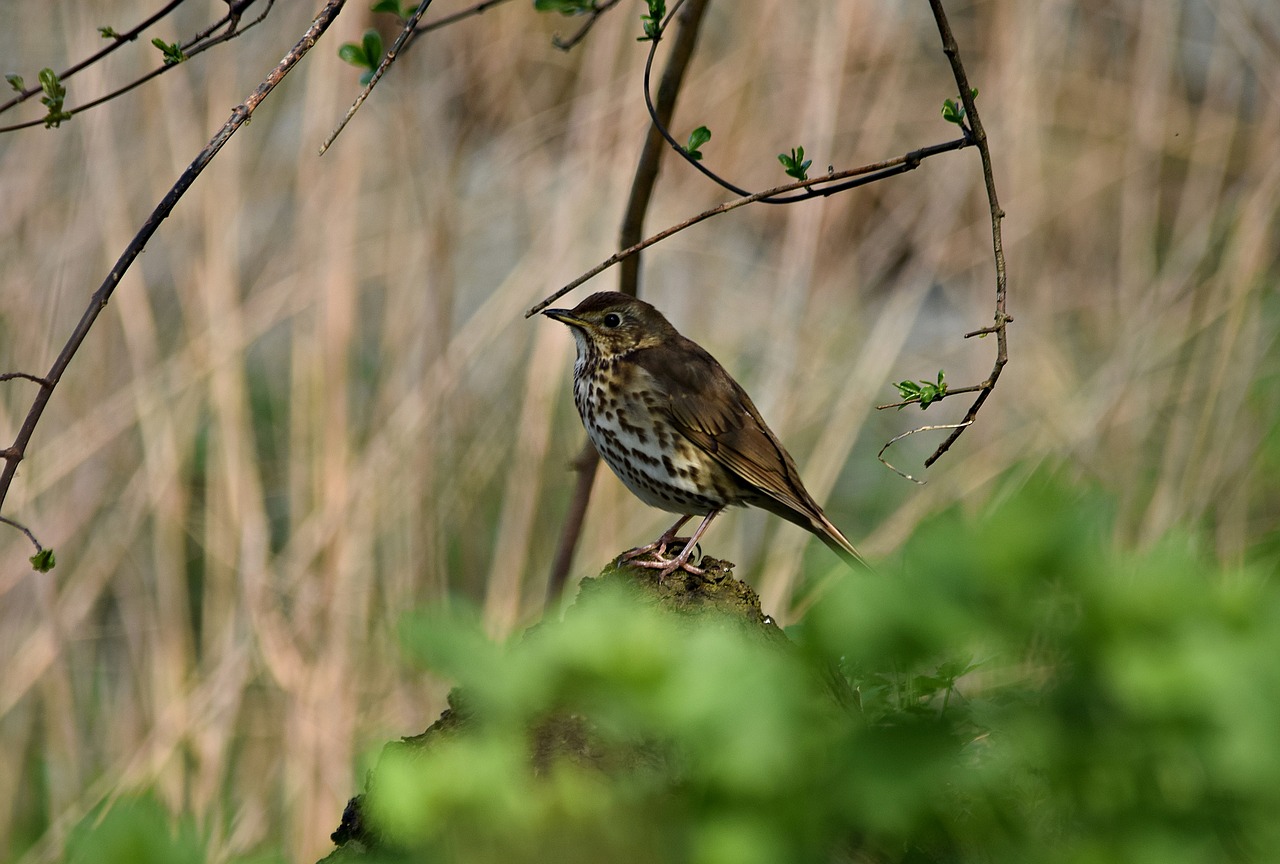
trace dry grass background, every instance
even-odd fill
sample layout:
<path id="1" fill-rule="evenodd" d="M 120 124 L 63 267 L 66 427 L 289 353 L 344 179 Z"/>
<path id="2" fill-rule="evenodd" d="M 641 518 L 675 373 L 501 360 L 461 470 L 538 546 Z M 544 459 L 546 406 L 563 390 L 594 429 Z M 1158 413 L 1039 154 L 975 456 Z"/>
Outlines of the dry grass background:
<path id="1" fill-rule="evenodd" d="M 68 827 L 105 797 L 151 785 L 174 810 L 194 813 L 211 838 L 212 861 L 272 848 L 297 861 L 321 856 L 368 747 L 425 728 L 442 706 L 444 684 L 404 667 L 395 640 L 398 615 L 417 606 L 471 600 L 497 635 L 536 619 L 581 433 L 569 394 L 572 341 L 559 325 L 521 318 L 525 307 L 611 253 L 643 130 L 637 3 L 614 10 L 571 55 L 550 48 L 550 33 L 573 28 L 514 2 L 425 39 L 401 61 L 326 157 L 314 153 L 358 86 L 335 52 L 370 22 L 355 6 L 212 164 L 127 277 L 56 394 L 5 507 L 58 550 L 59 568 L 45 577 L 27 570 L 28 546 L 15 531 L 0 534 L 0 847 L 27 861 L 57 859 Z M 993 279 L 978 162 L 972 150 L 932 160 L 902 179 L 799 207 L 750 209 L 698 226 L 648 253 L 643 293 L 738 375 L 797 458 L 814 494 L 871 558 L 892 552 L 924 516 L 958 502 L 979 507 L 1007 481 L 1046 463 L 1116 491 L 1120 536 L 1144 544 L 1176 525 L 1203 525 L 1222 559 L 1235 560 L 1274 523 L 1280 496 L 1255 466 L 1275 427 L 1280 226 L 1280 9 L 1270 0 L 949 3 L 992 142 L 1010 262 L 1011 366 L 977 424 L 916 488 L 875 462 L 883 440 L 921 421 L 919 413 L 875 413 L 895 380 L 946 371 L 953 385 L 984 377 L 995 347 L 959 336 L 990 321 Z M 283 3 L 250 34 L 54 131 L 35 129 L 0 137 L 0 369 L 42 372 L 142 219 L 216 128 L 301 32 L 317 4 Z M 937 107 L 954 89 L 925 3 L 713 3 L 673 131 L 710 125 L 709 162 L 754 189 L 783 180 L 773 154 L 802 143 L 818 168 L 870 162 L 952 136 Z M 63 67 L 98 48 L 97 25 L 127 26 L 151 10 L 136 3 L 8 4 L 0 14 L 4 72 Z M 807 573 L 825 573 L 835 560 L 801 530 L 744 512 L 718 523 L 707 545 L 760 587 L 772 612 L 786 618 Z M 665 523 L 602 471 L 574 571 L 580 577 Z M 707 183 L 668 159 L 647 224 L 654 231 L 724 198 Z M 71 104 L 145 69 L 156 57 L 142 48 L 71 79 Z M 28 383 L 0 384 L 0 437 L 10 440 L 33 393 Z M 908 440 L 889 457 L 912 472 L 937 440 Z M 960 398 L 923 415 L 935 424 L 960 417 Z M 189 33 L 221 4 L 206 3 L 182 23 Z"/>

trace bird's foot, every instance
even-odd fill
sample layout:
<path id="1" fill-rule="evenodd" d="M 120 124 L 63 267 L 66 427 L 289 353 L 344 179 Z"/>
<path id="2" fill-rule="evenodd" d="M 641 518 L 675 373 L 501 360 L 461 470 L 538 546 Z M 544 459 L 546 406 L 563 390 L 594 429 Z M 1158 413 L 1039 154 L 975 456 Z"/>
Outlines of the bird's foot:
<path id="1" fill-rule="evenodd" d="M 682 548 L 689 544 L 691 538 L 684 538 L 665 535 L 652 543 L 629 550 L 621 555 L 619 561 L 628 562 L 651 553 L 654 559 L 666 561 L 666 550 L 673 545 Z"/>
<path id="2" fill-rule="evenodd" d="M 659 570 L 659 582 L 679 569 L 697 576 L 704 576 L 706 571 L 691 564 L 688 559 L 697 546 L 699 540 L 712 520 L 721 510 L 714 510 L 706 515 L 691 537 L 681 538 L 676 536 L 677 531 L 693 516 L 683 516 L 653 543 L 630 550 L 622 555 L 618 561 L 631 563 L 642 568 Z M 667 549 L 676 544 L 682 549 L 679 554 L 673 558 L 666 557 Z M 637 560 L 646 555 L 651 555 L 647 560 Z"/>
<path id="3" fill-rule="evenodd" d="M 672 558 L 664 557 L 668 543 L 660 542 L 625 553 L 621 559 L 637 567 L 660 570 L 658 577 L 660 582 L 678 570 L 682 570 L 691 574 L 699 576 L 705 575 L 705 570 L 689 562 L 689 558 L 697 545 L 688 538 L 673 538 L 670 542 L 678 544 L 682 547 L 681 553 Z M 651 556 L 642 560 L 635 560 L 645 554 Z"/>

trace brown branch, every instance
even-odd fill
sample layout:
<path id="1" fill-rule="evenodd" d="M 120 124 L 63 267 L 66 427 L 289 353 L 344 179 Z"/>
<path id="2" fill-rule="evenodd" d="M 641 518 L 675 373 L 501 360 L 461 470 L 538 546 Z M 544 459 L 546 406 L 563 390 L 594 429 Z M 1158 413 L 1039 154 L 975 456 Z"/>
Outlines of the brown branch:
<path id="1" fill-rule="evenodd" d="M 19 464 L 25 455 L 26 448 L 58 383 L 122 278 L 162 223 L 203 170 L 235 132 L 249 119 L 256 108 L 315 44 L 343 8 L 346 0 L 328 0 L 301 38 L 244 102 L 233 109 L 229 118 L 154 209 L 92 297 L 80 320 L 47 374 L 28 412 L 13 444 L 2 453 L 5 463 L 0 479 L 0 509 L 3 504 Z"/>
<path id="2" fill-rule="evenodd" d="M 554 604 L 562 593 L 581 531 L 600 457 L 587 440 L 575 466 L 578 475 L 569 510 L 558 541 L 547 588 L 548 605 Z M 672 51 L 659 86 L 657 114 L 664 126 L 670 123 L 682 82 L 693 53 L 708 0 L 690 0 L 681 11 L 678 20 L 680 25 L 672 42 Z M 643 221 L 656 181 L 665 142 L 655 123 L 651 124 L 639 161 L 620 230 L 619 245 L 625 248 L 637 246 L 643 234 Z M 640 273 L 637 249 L 624 259 L 628 262 L 619 275 L 619 290 L 632 296 L 638 295 Z"/>
<path id="3" fill-rule="evenodd" d="M 994 333 L 1001 332 L 1003 325 L 1014 321 L 1014 317 L 1005 315 L 1002 324 L 989 326 L 965 333 L 963 338 L 967 339 L 975 337 L 980 337 Z"/>
<path id="4" fill-rule="evenodd" d="M 29 373 L 17 372 L 0 373 L 0 382 L 18 379 L 24 379 L 44 386 L 48 386 L 47 379 Z"/>
<path id="5" fill-rule="evenodd" d="M 240 29 L 239 24 L 243 10 L 257 0 L 239 0 L 229 4 L 233 6 L 226 16 L 199 33 L 183 48 L 188 57 L 194 56 L 217 45 L 235 38 L 261 23 L 271 11 L 276 0 L 266 0 L 266 6 L 260 15 Z M 227 28 L 226 32 L 213 36 L 223 25 Z"/>
<path id="6" fill-rule="evenodd" d="M 765 201 L 796 190 L 813 188 L 815 195 L 834 194 L 857 185 L 863 185 L 913 170 L 928 156 L 969 146 L 969 139 L 962 138 L 928 147 L 882 161 L 836 172 L 820 177 L 784 184 L 723 203 L 667 228 L 618 252 L 573 280 L 526 311 L 525 318 L 533 316 L 562 296 L 612 266 L 630 259 L 646 248 L 707 219 L 759 201 Z M 829 188 L 824 184 L 836 184 Z"/>
<path id="7" fill-rule="evenodd" d="M 971 423 L 993 390 L 1004 367 L 1008 361 L 1006 326 L 1012 320 L 1006 310 L 1007 279 L 1001 227 L 1001 221 L 1005 215 L 998 201 L 987 137 L 979 116 L 972 91 L 960 56 L 958 47 L 940 0 L 929 0 L 940 35 L 944 52 L 949 60 L 982 165 L 984 181 L 989 204 L 996 277 L 996 298 L 993 326 L 967 335 L 979 335 L 986 332 L 995 332 L 997 339 L 997 354 L 991 373 L 979 387 L 978 395 L 961 422 L 925 462 L 925 468 L 929 467 L 943 455 Z"/>
<path id="8" fill-rule="evenodd" d="M 421 34 L 442 28 L 469 17 L 476 16 L 495 6 L 500 5 L 509 0 L 484 0 L 473 6 L 420 25 L 416 30 L 416 34 Z"/>

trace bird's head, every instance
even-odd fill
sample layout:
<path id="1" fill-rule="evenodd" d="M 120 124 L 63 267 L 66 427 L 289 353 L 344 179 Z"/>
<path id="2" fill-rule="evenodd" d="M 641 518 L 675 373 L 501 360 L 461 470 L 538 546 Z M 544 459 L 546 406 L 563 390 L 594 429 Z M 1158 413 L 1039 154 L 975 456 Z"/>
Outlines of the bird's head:
<path id="1" fill-rule="evenodd" d="M 573 309 L 547 309 L 542 314 L 569 326 L 575 337 L 580 358 L 595 356 L 602 360 L 624 355 L 639 349 L 656 346 L 675 335 L 676 331 L 660 312 L 648 303 L 618 292 L 601 292 L 589 296 Z"/>

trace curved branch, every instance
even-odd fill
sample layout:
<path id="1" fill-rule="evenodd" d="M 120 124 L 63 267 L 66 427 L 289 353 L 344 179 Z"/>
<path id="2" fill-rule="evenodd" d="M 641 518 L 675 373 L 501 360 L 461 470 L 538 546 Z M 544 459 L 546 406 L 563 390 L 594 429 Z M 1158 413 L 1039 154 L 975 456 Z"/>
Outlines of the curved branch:
<path id="1" fill-rule="evenodd" d="M 45 548 L 31 530 L 23 524 L 0 514 L 0 524 L 5 524 L 23 533 L 33 545 L 35 547 L 37 554 L 44 552 Z"/>
<path id="2" fill-rule="evenodd" d="M 897 468 L 886 460 L 883 455 L 893 444 L 909 436 L 920 432 L 933 431 L 944 429 L 959 430 L 972 423 L 972 420 L 966 420 L 961 423 L 924 426 L 911 429 L 896 436 L 885 443 L 877 454 L 877 460 L 900 476 L 918 485 L 925 485 L 926 481 L 918 478 Z"/>
<path id="3" fill-rule="evenodd" d="M 823 180 L 799 182 L 790 186 L 790 190 L 803 190 L 796 194 L 779 197 L 773 194 L 752 193 L 724 178 L 710 169 L 703 161 L 694 158 L 669 132 L 670 117 L 660 117 L 650 96 L 651 87 L 650 82 L 652 65 L 661 36 L 661 29 L 658 38 L 652 40 L 644 71 L 644 89 L 646 105 L 656 130 L 666 140 L 667 144 L 689 164 L 717 185 L 744 198 L 748 197 L 770 204 L 785 204 L 808 200 L 816 197 L 829 195 L 892 176 L 903 171 L 886 172 L 883 176 L 861 179 L 839 186 L 825 187 L 820 190 L 811 189 L 812 185 Z M 961 125 L 966 134 L 964 138 L 944 144 L 921 148 L 908 155 L 914 156 L 917 161 L 952 150 L 960 149 L 975 143 L 969 128 Z M 678 0 L 667 19 L 676 14 L 684 0 Z M 659 100 L 663 96 L 660 83 Z M 906 170 L 917 167 L 913 163 Z M 825 180 L 832 179 L 830 174 Z"/>

